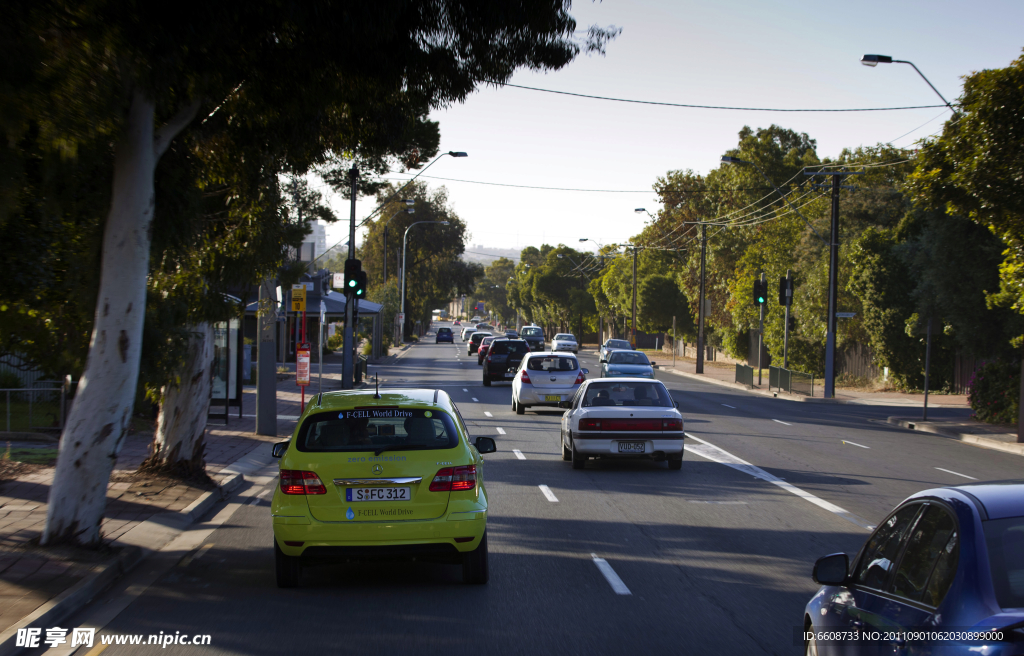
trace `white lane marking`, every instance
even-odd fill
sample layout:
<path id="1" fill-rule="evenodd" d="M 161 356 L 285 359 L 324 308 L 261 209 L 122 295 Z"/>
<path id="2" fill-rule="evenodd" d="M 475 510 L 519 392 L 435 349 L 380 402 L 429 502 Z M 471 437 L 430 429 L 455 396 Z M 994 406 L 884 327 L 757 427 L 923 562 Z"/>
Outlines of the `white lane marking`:
<path id="1" fill-rule="evenodd" d="M 549 502 L 558 502 L 557 496 L 555 496 L 547 485 L 538 485 L 541 491 Z"/>
<path id="2" fill-rule="evenodd" d="M 723 402 L 722 406 L 727 407 L 732 409 L 736 409 L 735 407 L 727 404 L 724 404 Z"/>
<path id="3" fill-rule="evenodd" d="M 616 594 L 621 595 L 631 595 L 630 591 L 608 562 L 604 559 L 592 553 L 591 556 L 594 563 L 606 579 Z"/>
<path id="4" fill-rule="evenodd" d="M 472 397 L 472 401 L 476 402 L 480 402 L 479 401 L 477 398 L 473 397 Z"/>
<path id="5" fill-rule="evenodd" d="M 935 467 L 935 469 L 942 471 L 972 480 L 978 480 L 977 478 L 973 477 L 963 474 L 950 470 L 938 467 Z"/>
<path id="6" fill-rule="evenodd" d="M 870 447 L 853 442 L 848 441 L 846 440 L 842 440 L 842 443 L 851 445 L 859 447 L 865 449 L 870 449 Z"/>
<path id="7" fill-rule="evenodd" d="M 702 444 L 696 445 L 685 445 L 684 449 L 702 457 L 727 466 L 773 484 L 789 492 L 839 516 L 862 528 L 872 530 L 873 526 L 858 516 L 799 488 L 759 468 L 708 442 L 689 433 L 685 433 L 686 436 Z"/>
<path id="8" fill-rule="evenodd" d="M 468 389 L 467 388 L 463 388 L 464 393 L 465 392 L 468 392 Z"/>
<path id="9" fill-rule="evenodd" d="M 505 435 L 506 433 L 503 428 L 497 427 L 496 428 L 497 432 L 501 435 Z"/>
<path id="10" fill-rule="evenodd" d="M 493 418 L 492 412 L 486 411 L 484 412 L 485 416 Z"/>
<path id="11" fill-rule="evenodd" d="M 779 420 L 775 419 L 771 420 L 773 421 L 784 425 L 791 426 L 792 424 Z"/>
<path id="12" fill-rule="evenodd" d="M 518 449 L 513 449 L 513 452 L 519 460 L 526 460 L 526 458 L 522 452 Z"/>

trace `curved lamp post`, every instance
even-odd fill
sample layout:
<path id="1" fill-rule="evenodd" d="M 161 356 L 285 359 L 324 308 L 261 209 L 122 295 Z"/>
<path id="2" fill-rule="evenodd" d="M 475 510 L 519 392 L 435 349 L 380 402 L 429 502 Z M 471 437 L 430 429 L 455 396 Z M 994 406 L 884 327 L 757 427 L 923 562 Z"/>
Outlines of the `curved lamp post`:
<path id="1" fill-rule="evenodd" d="M 387 263 L 388 228 L 390 221 L 403 212 L 411 215 L 415 212 L 413 199 L 404 199 L 400 201 L 408 206 L 395 212 L 384 224 L 383 239 L 383 283 L 387 284 Z"/>
<path id="2" fill-rule="evenodd" d="M 905 60 L 896 60 L 889 56 L 873 54 L 865 54 L 860 60 L 863 65 L 873 67 L 880 63 L 904 63 L 912 66 L 919 75 L 932 89 L 955 115 L 957 113 L 956 109 L 952 106 L 912 62 Z"/>
<path id="3" fill-rule="evenodd" d="M 414 226 L 422 224 L 434 224 L 449 225 L 449 221 L 418 221 L 409 225 L 405 231 L 403 239 L 402 262 L 401 293 L 400 312 L 404 318 L 405 310 L 405 292 L 406 266 L 406 249 L 408 232 Z M 404 336 L 404 324 L 402 330 Z"/>

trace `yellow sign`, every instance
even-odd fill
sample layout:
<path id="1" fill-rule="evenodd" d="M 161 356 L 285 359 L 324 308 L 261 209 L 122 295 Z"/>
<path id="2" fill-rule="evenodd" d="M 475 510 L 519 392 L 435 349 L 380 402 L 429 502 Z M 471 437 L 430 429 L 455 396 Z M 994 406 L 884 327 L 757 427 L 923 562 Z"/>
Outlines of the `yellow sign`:
<path id="1" fill-rule="evenodd" d="M 291 303 L 293 312 L 306 312 L 306 288 L 304 284 L 296 284 L 292 286 L 292 299 Z"/>

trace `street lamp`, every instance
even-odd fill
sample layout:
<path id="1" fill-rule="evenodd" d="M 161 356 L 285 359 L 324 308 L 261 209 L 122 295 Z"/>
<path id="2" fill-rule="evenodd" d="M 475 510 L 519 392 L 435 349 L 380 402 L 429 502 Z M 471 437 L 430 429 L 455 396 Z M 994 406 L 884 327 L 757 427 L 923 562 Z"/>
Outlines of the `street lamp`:
<path id="1" fill-rule="evenodd" d="M 398 210 L 385 222 L 383 236 L 383 282 L 386 286 L 387 280 L 387 263 L 388 228 L 390 221 L 403 212 L 411 215 L 415 212 L 413 199 L 404 199 L 400 201 L 408 206 Z"/>
<path id="2" fill-rule="evenodd" d="M 890 63 L 904 63 L 912 66 L 919 75 L 933 90 L 954 114 L 956 114 L 956 110 L 942 95 L 935 87 L 912 62 L 904 60 L 895 60 L 890 56 L 866 54 L 860 60 L 863 65 L 870 67 L 874 67 L 881 63 L 889 64 Z"/>
<path id="3" fill-rule="evenodd" d="M 422 224 L 432 224 L 449 225 L 449 221 L 419 221 L 409 225 L 405 231 L 403 239 L 401 291 L 401 297 L 400 312 L 403 317 L 403 324 L 402 329 L 404 338 L 405 293 L 406 265 L 406 248 L 408 232 L 414 226 Z"/>

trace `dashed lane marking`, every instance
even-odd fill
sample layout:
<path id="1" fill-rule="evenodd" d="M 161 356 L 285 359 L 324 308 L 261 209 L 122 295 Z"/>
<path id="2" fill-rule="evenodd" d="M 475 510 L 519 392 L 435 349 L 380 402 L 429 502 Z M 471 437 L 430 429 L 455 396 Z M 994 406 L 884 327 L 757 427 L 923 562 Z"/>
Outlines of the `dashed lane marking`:
<path id="1" fill-rule="evenodd" d="M 689 433 L 685 433 L 686 436 L 700 443 L 696 445 L 685 445 L 684 449 L 707 459 L 727 466 L 773 484 L 794 495 L 837 515 L 858 526 L 867 530 L 872 530 L 876 527 L 862 518 L 844 509 L 799 488 L 761 469 L 710 443 Z"/>
<path id="2" fill-rule="evenodd" d="M 792 424 L 776 419 L 771 420 L 773 421 L 784 425 L 791 426 Z"/>
<path id="3" fill-rule="evenodd" d="M 506 433 L 504 429 L 499 427 L 496 427 L 496 431 L 501 435 L 505 435 Z"/>
<path id="4" fill-rule="evenodd" d="M 491 412 L 487 411 L 484 412 L 484 413 L 486 417 L 494 418 Z"/>
<path id="5" fill-rule="evenodd" d="M 632 595 L 629 589 L 624 583 L 611 566 L 606 560 L 592 553 L 591 556 L 594 563 L 610 585 L 615 593 L 619 595 Z"/>
<path id="6" fill-rule="evenodd" d="M 468 392 L 468 388 L 463 388 L 463 392 Z"/>
<path id="7" fill-rule="evenodd" d="M 555 496 L 547 485 L 538 485 L 539 488 L 549 502 L 558 502 L 558 498 Z"/>
<path id="8" fill-rule="evenodd" d="M 972 480 L 978 480 L 977 478 L 963 474 L 950 470 L 938 467 L 935 467 L 935 469 L 948 473 Z"/>
<path id="9" fill-rule="evenodd" d="M 518 449 L 513 449 L 513 453 L 515 454 L 517 458 L 521 460 L 525 460 L 526 458 L 522 452 Z"/>
<path id="10" fill-rule="evenodd" d="M 475 402 L 479 402 L 479 401 L 476 397 L 472 397 L 472 401 Z"/>
<path id="11" fill-rule="evenodd" d="M 727 404 L 725 404 L 723 402 L 722 406 L 733 409 L 737 409 L 735 407 Z"/>
<path id="12" fill-rule="evenodd" d="M 842 440 L 842 443 L 847 444 L 865 449 L 870 449 L 870 447 L 853 442 L 845 440 Z"/>

